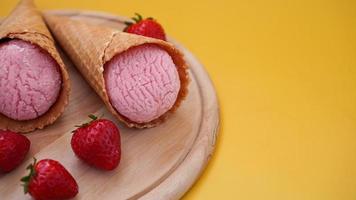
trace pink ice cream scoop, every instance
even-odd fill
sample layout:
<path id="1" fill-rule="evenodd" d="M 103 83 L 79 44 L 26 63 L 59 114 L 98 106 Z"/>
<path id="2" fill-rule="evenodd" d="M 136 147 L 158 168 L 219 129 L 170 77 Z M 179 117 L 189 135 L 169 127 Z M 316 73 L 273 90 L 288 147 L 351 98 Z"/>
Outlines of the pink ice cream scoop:
<path id="1" fill-rule="evenodd" d="M 37 118 L 47 112 L 56 101 L 61 89 L 61 76 L 58 65 L 54 59 L 46 52 L 39 47 L 23 40 L 13 39 L 14 40 L 5 41 L 0 44 L 0 113 L 14 120 L 29 120 Z"/>
<path id="2" fill-rule="evenodd" d="M 171 57 L 166 51 L 154 44 L 144 44 L 130 49 L 116 56 L 107 63 L 105 65 L 104 77 L 106 82 L 106 88 L 112 105 L 119 113 L 134 122 L 141 123 L 146 123 L 158 118 L 172 108 L 177 98 L 180 87 L 180 81 L 177 69 Z"/>

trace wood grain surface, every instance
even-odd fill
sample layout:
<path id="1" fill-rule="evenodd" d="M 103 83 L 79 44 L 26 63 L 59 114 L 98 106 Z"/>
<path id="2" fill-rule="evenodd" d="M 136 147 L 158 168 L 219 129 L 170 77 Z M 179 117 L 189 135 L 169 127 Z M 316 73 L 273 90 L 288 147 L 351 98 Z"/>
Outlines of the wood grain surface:
<path id="1" fill-rule="evenodd" d="M 52 125 L 44 129 L 27 134 L 32 143 L 30 152 L 25 162 L 10 174 L 0 175 L 0 199 L 9 200 L 31 199 L 28 195 L 24 196 L 19 179 L 26 174 L 25 168 L 32 160 L 32 156 L 38 159 L 51 158 L 59 161 L 72 173 L 79 185 L 79 193 L 75 199 L 145 199 L 149 200 L 166 199 L 179 199 L 192 185 L 203 171 L 213 152 L 219 125 L 219 107 L 215 90 L 204 68 L 190 52 L 175 41 L 170 40 L 183 51 L 190 68 L 189 72 L 191 80 L 188 97 L 179 109 L 164 123 L 158 127 L 142 130 L 126 128 L 115 120 L 107 110 L 100 99 L 84 80 L 64 53 L 61 54 L 69 70 L 72 87 L 70 102 L 62 117 Z M 74 155 L 70 146 L 71 132 L 76 124 L 80 124 L 87 121 L 87 116 L 91 113 L 103 116 L 116 122 L 120 128 L 122 140 L 122 158 L 120 166 L 116 170 L 109 172 L 103 172 L 90 167 L 79 160 Z M 50 11 L 59 15 L 64 15 L 91 23 L 101 24 L 122 29 L 124 18 L 103 13 L 80 11 L 62 11 Z"/>

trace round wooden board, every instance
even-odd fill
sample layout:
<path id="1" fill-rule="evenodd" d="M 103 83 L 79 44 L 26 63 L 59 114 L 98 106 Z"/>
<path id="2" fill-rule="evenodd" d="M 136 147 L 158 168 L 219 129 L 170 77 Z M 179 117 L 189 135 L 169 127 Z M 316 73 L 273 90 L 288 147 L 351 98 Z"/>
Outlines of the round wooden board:
<path id="1" fill-rule="evenodd" d="M 100 171 L 85 164 L 75 157 L 70 146 L 71 132 L 76 124 L 80 124 L 88 120 L 87 116 L 90 112 L 117 122 L 114 118 L 106 109 L 100 99 L 84 80 L 63 52 L 62 57 L 68 68 L 72 84 L 72 90 L 69 105 L 61 118 L 52 125 L 44 129 L 27 134 L 32 143 L 31 149 L 26 161 L 14 171 L 5 175 L 0 175 L 0 199 L 31 199 L 28 195 L 24 196 L 19 179 L 26 174 L 25 168 L 32 160 L 32 156 L 38 159 L 49 158 L 58 160 L 73 174 L 79 185 L 79 193 L 75 199 L 93 200 L 98 199 L 145 199 L 154 200 L 179 199 L 192 185 L 203 171 L 213 152 L 219 124 L 219 108 L 216 93 L 209 77 L 204 68 L 189 51 L 174 41 L 170 40 L 182 50 L 189 65 L 191 82 L 189 88 L 189 95 L 180 108 L 163 124 L 154 128 L 141 130 L 125 128 L 122 124 L 117 123 L 121 131 L 122 141 L 122 158 L 120 166 L 113 171 L 109 172 Z M 79 11 L 50 11 L 55 14 L 69 16 L 90 23 L 100 24 L 123 29 L 125 18 L 102 13 Z"/>

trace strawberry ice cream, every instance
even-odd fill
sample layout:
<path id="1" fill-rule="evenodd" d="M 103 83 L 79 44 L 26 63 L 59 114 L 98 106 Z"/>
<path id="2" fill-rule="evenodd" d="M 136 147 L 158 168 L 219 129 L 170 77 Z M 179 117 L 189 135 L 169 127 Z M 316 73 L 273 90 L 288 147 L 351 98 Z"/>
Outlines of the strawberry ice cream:
<path id="1" fill-rule="evenodd" d="M 116 56 L 107 63 L 105 65 L 104 77 L 106 83 L 106 87 L 110 101 L 114 108 L 122 115 L 134 122 L 141 123 L 149 122 L 158 118 L 171 109 L 177 99 L 178 93 L 180 89 L 180 81 L 177 69 L 171 57 L 167 52 L 156 45 L 152 44 L 144 44 L 130 49 Z"/>
<path id="2" fill-rule="evenodd" d="M 14 39 L 12 40 L 5 41 L 0 44 L 0 113 L 14 120 L 29 120 L 37 118 L 47 112 L 56 101 L 61 89 L 61 75 L 59 71 L 59 67 L 55 60 L 46 52 L 39 47 L 23 40 Z"/>

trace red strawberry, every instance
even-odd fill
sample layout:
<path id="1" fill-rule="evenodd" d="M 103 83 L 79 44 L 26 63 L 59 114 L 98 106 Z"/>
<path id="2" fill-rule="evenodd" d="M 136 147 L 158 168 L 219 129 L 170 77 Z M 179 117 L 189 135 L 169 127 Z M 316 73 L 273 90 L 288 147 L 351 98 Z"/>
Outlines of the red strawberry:
<path id="1" fill-rule="evenodd" d="M 97 117 L 93 115 L 88 116 L 93 120 L 88 123 L 83 124 L 77 129 L 73 131 L 74 133 L 71 140 L 71 145 L 74 152 L 78 157 L 90 165 L 94 166 L 100 169 L 107 170 L 111 170 L 115 169 L 118 165 L 120 161 L 121 156 L 120 139 L 120 133 L 118 129 L 114 123 L 108 120 L 104 119 L 97 119 Z"/>
<path id="2" fill-rule="evenodd" d="M 124 22 L 127 26 L 124 31 L 130 33 L 136 34 L 163 40 L 167 41 L 166 40 L 165 32 L 161 25 L 154 19 L 150 17 L 145 19 L 143 19 L 141 15 L 136 13 L 135 14 L 136 16 L 132 18 L 135 22 L 136 23 L 128 22 Z"/>
<path id="3" fill-rule="evenodd" d="M 28 152 L 30 147 L 30 140 L 26 137 L 24 136 L 11 131 L 4 131 L 0 130 L 0 173 L 10 172 L 10 171 L 14 169 L 19 165 L 21 164 Z"/>
<path id="4" fill-rule="evenodd" d="M 45 159 L 38 162 L 34 158 L 34 163 L 30 165 L 26 168 L 30 170 L 30 174 L 27 176 L 22 178 L 21 181 L 24 182 L 24 189 L 25 193 L 29 193 L 34 199 L 39 200 L 51 200 L 68 199 L 72 198 L 77 195 L 78 191 L 78 186 L 75 180 L 69 172 L 58 162 L 54 160 L 49 159 Z"/>

